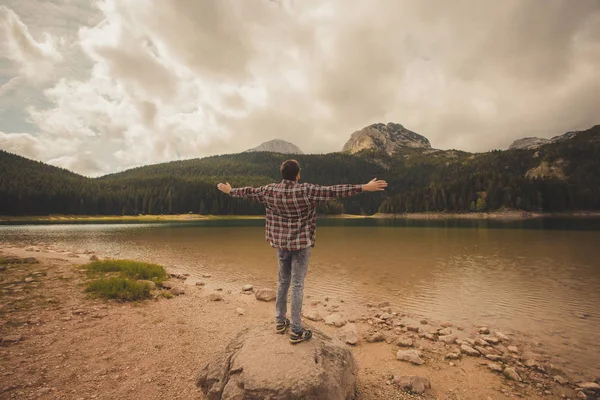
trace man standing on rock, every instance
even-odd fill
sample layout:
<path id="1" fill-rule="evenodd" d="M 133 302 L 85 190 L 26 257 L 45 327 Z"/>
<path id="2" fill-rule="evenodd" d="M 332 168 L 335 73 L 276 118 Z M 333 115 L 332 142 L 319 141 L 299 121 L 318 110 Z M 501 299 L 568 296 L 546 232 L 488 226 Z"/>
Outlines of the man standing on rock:
<path id="1" fill-rule="evenodd" d="M 219 190 L 234 197 L 242 197 L 259 201 L 266 206 L 266 240 L 278 251 L 279 275 L 276 305 L 276 332 L 283 334 L 290 325 L 290 321 L 286 318 L 288 290 L 291 282 L 292 288 L 291 300 L 291 333 L 290 340 L 293 345 L 312 338 L 311 330 L 302 328 L 301 316 L 303 299 L 304 280 L 307 272 L 311 249 L 315 244 L 316 218 L 316 209 L 318 202 L 347 197 L 366 192 L 383 191 L 387 186 L 386 181 L 374 179 L 363 185 L 352 185 L 346 184 L 330 186 L 322 186 L 306 183 L 300 184 L 300 164 L 295 159 L 282 162 L 280 169 L 283 181 L 256 188 L 252 187 L 232 188 L 229 183 L 218 183 Z"/>

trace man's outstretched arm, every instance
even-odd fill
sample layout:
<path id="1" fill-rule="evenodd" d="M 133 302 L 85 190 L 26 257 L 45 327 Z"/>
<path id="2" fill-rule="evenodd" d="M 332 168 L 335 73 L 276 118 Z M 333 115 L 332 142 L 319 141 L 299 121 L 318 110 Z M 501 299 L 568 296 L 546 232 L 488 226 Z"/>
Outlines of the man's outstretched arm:
<path id="1" fill-rule="evenodd" d="M 311 184 L 306 184 L 308 197 L 312 200 L 317 201 L 322 201 L 353 196 L 365 192 L 383 191 L 387 186 L 387 182 L 383 180 L 378 180 L 375 178 L 368 183 L 361 185 L 355 185 L 347 184 L 328 186 L 323 186 Z"/>
<path id="2" fill-rule="evenodd" d="M 233 197 L 241 197 L 256 200 L 263 202 L 264 198 L 264 187 L 260 187 L 256 188 L 252 187 L 232 188 L 229 183 L 219 183 L 217 186 L 220 191 Z"/>

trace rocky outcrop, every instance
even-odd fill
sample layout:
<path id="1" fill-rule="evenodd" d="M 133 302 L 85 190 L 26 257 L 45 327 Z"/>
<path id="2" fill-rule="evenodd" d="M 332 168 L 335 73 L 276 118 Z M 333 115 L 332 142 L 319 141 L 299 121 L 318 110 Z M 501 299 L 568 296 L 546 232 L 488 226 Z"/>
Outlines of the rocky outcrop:
<path id="1" fill-rule="evenodd" d="M 526 172 L 525 177 L 529 179 L 553 179 L 565 181 L 568 178 L 564 172 L 564 167 L 566 163 L 563 159 L 559 159 L 553 162 L 542 161 L 539 166 L 531 169 Z"/>
<path id="2" fill-rule="evenodd" d="M 403 148 L 415 148 L 430 149 L 431 147 L 429 140 L 423 136 L 406 129 L 401 124 L 391 123 L 386 124 L 378 123 L 366 127 L 353 133 L 348 141 L 344 146 L 342 151 L 354 154 L 364 150 L 376 150 L 384 152 L 391 155 Z"/>
<path id="3" fill-rule="evenodd" d="M 205 365 L 197 376 L 197 385 L 209 400 L 225 399 L 229 400 L 238 399 L 256 400 L 260 399 L 283 400 L 299 399 L 326 400 L 342 400 L 354 398 L 356 381 L 358 368 L 350 349 L 339 341 L 331 338 L 319 331 L 313 329 L 313 338 L 306 342 L 291 346 L 287 335 L 277 335 L 273 330 L 271 324 L 262 324 L 241 331 L 217 357 Z"/>
<path id="4" fill-rule="evenodd" d="M 529 137 L 521 139 L 515 141 L 509 146 L 509 150 L 522 149 L 530 150 L 538 148 L 543 145 L 550 143 L 549 139 L 533 137 Z"/>
<path id="5" fill-rule="evenodd" d="M 302 150 L 297 146 L 292 143 L 283 140 L 277 139 L 265 142 L 254 148 L 248 150 L 245 152 L 270 152 L 286 154 L 303 154 Z"/>

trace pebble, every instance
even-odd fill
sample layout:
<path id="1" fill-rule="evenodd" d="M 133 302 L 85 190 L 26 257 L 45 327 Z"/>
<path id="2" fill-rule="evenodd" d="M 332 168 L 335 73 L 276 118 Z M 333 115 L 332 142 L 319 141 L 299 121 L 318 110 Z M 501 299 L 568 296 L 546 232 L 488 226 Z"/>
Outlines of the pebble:
<path id="1" fill-rule="evenodd" d="M 470 356 L 480 356 L 480 353 L 476 350 L 468 345 L 464 344 L 462 344 L 460 348 L 462 353 L 464 353 Z"/>
<path id="2" fill-rule="evenodd" d="M 562 376 L 558 375 L 557 375 L 553 377 L 554 381 L 555 381 L 561 385 L 566 385 L 568 384 L 568 380 Z"/>
<path id="3" fill-rule="evenodd" d="M 489 369 L 495 372 L 502 373 L 503 371 L 502 367 L 500 365 L 493 363 L 491 363 L 487 365 Z"/>
<path id="4" fill-rule="evenodd" d="M 206 282 L 202 281 L 198 281 L 194 284 L 197 286 L 205 286 L 206 284 Z"/>
<path id="5" fill-rule="evenodd" d="M 454 325 L 450 322 L 443 322 L 439 325 L 444 328 L 449 328 L 453 326 Z"/>
<path id="6" fill-rule="evenodd" d="M 461 354 L 457 352 L 450 352 L 452 353 L 448 353 L 445 357 L 446 359 L 457 360 L 461 358 Z"/>
<path id="7" fill-rule="evenodd" d="M 587 395 L 584 393 L 580 391 L 578 391 L 576 396 L 578 399 L 582 399 L 586 400 L 587 399 Z"/>
<path id="8" fill-rule="evenodd" d="M 488 334 L 490 333 L 489 328 L 485 327 L 479 327 L 478 329 L 478 333 L 481 334 Z"/>
<path id="9" fill-rule="evenodd" d="M 521 379 L 517 372 L 512 368 L 509 367 L 504 369 L 504 375 L 507 379 L 512 380 L 519 382 L 521 382 Z"/>
<path id="10" fill-rule="evenodd" d="M 170 290 L 173 295 L 179 296 L 185 294 L 185 289 L 181 287 L 175 287 Z"/>
<path id="11" fill-rule="evenodd" d="M 303 314 L 304 317 L 309 320 L 317 322 L 320 321 L 324 320 L 323 319 L 317 310 L 309 310 L 308 312 L 304 313 Z"/>
<path id="12" fill-rule="evenodd" d="M 448 335 L 444 336 L 440 336 L 439 335 L 438 340 L 447 344 L 452 344 L 456 343 L 457 339 L 458 339 L 456 335 Z"/>
<path id="13" fill-rule="evenodd" d="M 407 327 L 408 331 L 414 332 L 418 333 L 420 331 L 420 327 L 418 326 L 412 325 L 408 325 Z"/>
<path id="14" fill-rule="evenodd" d="M 503 359 L 503 357 L 498 355 L 492 354 L 486 354 L 485 357 L 491 361 L 502 361 Z"/>
<path id="15" fill-rule="evenodd" d="M 30 277 L 26 277 L 24 280 L 25 283 L 30 283 L 34 281 L 34 279 Z"/>
<path id="16" fill-rule="evenodd" d="M 236 308 L 236 313 L 238 316 L 242 316 L 245 315 L 245 310 L 241 308 Z"/>
<path id="17" fill-rule="evenodd" d="M 452 330 L 449 328 L 445 328 L 437 331 L 438 334 L 442 336 L 452 335 Z"/>
<path id="18" fill-rule="evenodd" d="M 499 340 L 504 341 L 508 341 L 510 340 L 509 337 L 502 333 L 502 332 L 497 331 L 493 333 Z"/>
<path id="19" fill-rule="evenodd" d="M 213 276 L 209 274 L 202 274 L 201 277 L 204 278 L 210 278 Z"/>
<path id="20" fill-rule="evenodd" d="M 493 344 L 498 344 L 500 343 L 500 339 L 494 336 L 489 336 L 483 336 L 482 339 L 488 343 Z"/>
<path id="21" fill-rule="evenodd" d="M 589 390 L 600 391 L 600 384 L 599 384 L 595 382 L 584 382 L 577 384 L 578 387 L 585 390 Z"/>
<path id="22" fill-rule="evenodd" d="M 380 332 L 376 332 L 366 338 L 366 341 L 369 343 L 373 343 L 382 342 L 386 339 L 384 334 Z"/>
<path id="23" fill-rule="evenodd" d="M 508 346 L 507 349 L 509 352 L 517 354 L 518 352 L 518 348 L 515 346 Z"/>
<path id="24" fill-rule="evenodd" d="M 427 325 L 428 323 L 428 321 L 426 320 L 422 320 L 419 322 L 423 325 Z"/>
<path id="25" fill-rule="evenodd" d="M 489 352 L 486 348 L 485 348 L 481 346 L 475 346 L 474 349 L 478 351 L 480 353 L 485 356 L 490 353 Z"/>
<path id="26" fill-rule="evenodd" d="M 343 327 L 347 322 L 345 318 L 340 314 L 338 313 L 333 313 L 326 317 L 324 321 L 326 325 L 331 325 L 337 327 Z"/>
<path id="27" fill-rule="evenodd" d="M 247 284 L 242 287 L 243 292 L 244 291 L 252 291 L 254 288 L 254 286 L 250 284 Z"/>
<path id="28" fill-rule="evenodd" d="M 347 325 L 341 330 L 340 331 L 338 335 L 338 339 L 339 339 L 343 342 L 350 345 L 355 345 L 357 344 L 359 339 L 356 327 L 356 325 L 352 323 Z"/>
<path id="29" fill-rule="evenodd" d="M 424 364 L 424 360 L 421 357 L 421 355 L 419 351 L 415 350 L 399 350 L 397 353 L 397 359 L 401 361 L 406 361 L 416 365 L 420 365 Z"/>
<path id="30" fill-rule="evenodd" d="M 175 283 L 172 281 L 166 281 L 162 282 L 161 286 L 166 289 L 171 289 L 175 287 Z"/>
<path id="31" fill-rule="evenodd" d="M 260 288 L 255 291 L 255 298 L 260 301 L 270 302 L 275 300 L 276 298 L 276 291 L 272 289 L 264 288 Z"/>
<path id="32" fill-rule="evenodd" d="M 223 301 L 224 299 L 223 295 L 220 293 L 211 293 L 209 296 L 209 300 L 212 301 Z"/>
<path id="33" fill-rule="evenodd" d="M 425 377 L 416 376 L 410 375 L 412 376 L 394 376 L 393 379 L 394 384 L 401 388 L 409 391 L 416 394 L 423 394 L 426 390 L 431 388 L 431 384 L 429 379 Z"/>
<path id="34" fill-rule="evenodd" d="M 412 340 L 410 339 L 403 339 L 401 338 L 396 341 L 396 345 L 400 347 L 413 347 L 414 344 Z"/>

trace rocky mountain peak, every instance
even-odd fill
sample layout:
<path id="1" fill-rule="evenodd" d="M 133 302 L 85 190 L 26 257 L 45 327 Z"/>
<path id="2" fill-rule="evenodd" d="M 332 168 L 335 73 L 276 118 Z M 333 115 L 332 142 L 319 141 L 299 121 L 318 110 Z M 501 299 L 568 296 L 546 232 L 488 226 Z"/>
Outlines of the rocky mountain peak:
<path id="1" fill-rule="evenodd" d="M 403 148 L 418 148 L 431 149 L 431 144 L 427 138 L 409 130 L 400 124 L 394 123 L 382 124 L 384 123 L 377 123 L 368 126 L 360 130 L 353 133 L 348 141 L 344 146 L 342 151 L 354 154 L 362 150 L 371 149 L 380 150 L 385 152 L 390 155 Z"/>
<path id="2" fill-rule="evenodd" d="M 529 137 L 521 139 L 515 141 L 510 145 L 509 150 L 520 149 L 535 149 L 541 146 L 550 142 L 548 139 L 533 137 Z"/>
<path id="3" fill-rule="evenodd" d="M 274 139 L 263 143 L 256 147 L 245 151 L 248 152 L 272 152 L 286 154 L 303 154 L 302 150 L 297 146 L 292 143 L 282 140 L 278 139 Z"/>

